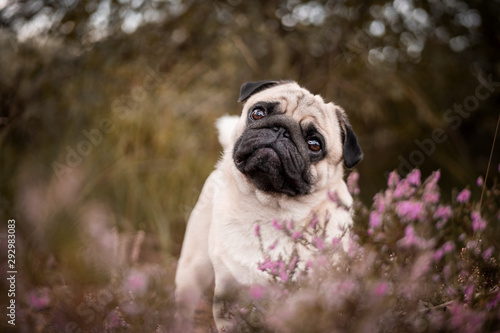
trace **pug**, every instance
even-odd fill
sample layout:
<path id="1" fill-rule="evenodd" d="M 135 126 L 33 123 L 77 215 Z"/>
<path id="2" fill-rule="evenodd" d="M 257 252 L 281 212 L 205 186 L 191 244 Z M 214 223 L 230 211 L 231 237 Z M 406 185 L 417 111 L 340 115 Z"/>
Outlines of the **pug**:
<path id="1" fill-rule="evenodd" d="M 222 301 L 231 287 L 270 283 L 270 276 L 258 269 L 258 263 L 263 257 L 262 250 L 280 238 L 275 253 L 292 248 L 291 240 L 283 239 L 283 234 L 272 225 L 272 221 L 292 221 L 297 227 L 310 222 L 311 212 L 329 219 L 327 234 L 332 237 L 343 237 L 353 223 L 350 210 L 353 200 L 344 181 L 344 168 L 352 168 L 362 160 L 363 154 L 355 134 L 343 109 L 332 103 L 327 103 L 318 95 L 313 94 L 293 81 L 275 81 L 267 80 L 242 84 L 238 101 L 244 103 L 241 117 L 225 116 L 217 121 L 220 142 L 223 148 L 223 156 L 207 180 L 189 219 L 175 278 L 177 310 L 176 321 L 181 331 L 189 331 L 197 304 L 205 290 L 215 282 L 213 310 L 214 318 L 219 331 L 230 331 L 232 323 L 223 312 Z M 328 194 L 335 193 L 343 208 L 330 200 Z M 253 234 L 257 224 L 259 229 L 260 239 Z"/>

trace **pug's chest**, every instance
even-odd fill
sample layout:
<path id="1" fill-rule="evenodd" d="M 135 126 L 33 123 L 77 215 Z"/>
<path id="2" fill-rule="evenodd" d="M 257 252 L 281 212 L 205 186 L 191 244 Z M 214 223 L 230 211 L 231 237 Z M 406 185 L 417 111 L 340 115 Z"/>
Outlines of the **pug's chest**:
<path id="1" fill-rule="evenodd" d="M 258 211 L 254 211 L 250 218 L 240 219 L 236 213 L 215 215 L 211 233 L 211 257 L 217 273 L 218 267 L 223 267 L 226 272 L 238 283 L 246 285 L 258 283 L 264 283 L 272 279 L 266 269 L 266 263 L 277 263 L 281 260 L 287 261 L 295 254 L 296 244 L 286 228 L 285 221 L 291 221 L 290 216 L 277 214 L 277 219 Z"/>

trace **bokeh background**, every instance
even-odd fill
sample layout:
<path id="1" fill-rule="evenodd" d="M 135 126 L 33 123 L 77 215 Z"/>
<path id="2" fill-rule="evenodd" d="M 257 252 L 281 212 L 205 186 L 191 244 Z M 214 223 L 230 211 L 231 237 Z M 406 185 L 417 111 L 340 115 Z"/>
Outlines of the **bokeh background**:
<path id="1" fill-rule="evenodd" d="M 386 183 L 387 173 L 395 169 L 405 174 L 417 166 L 425 176 L 440 168 L 442 195 L 451 197 L 452 189 L 475 183 L 478 176 L 485 176 L 499 114 L 500 88 L 500 1 L 431 0 L 357 1 L 304 1 L 86 0 L 0 0 L 0 214 L 2 235 L 6 236 L 6 220 L 16 219 L 19 319 L 26 324 L 16 327 L 41 331 L 74 331 L 100 323 L 121 325 L 124 314 L 140 318 L 142 327 L 153 329 L 166 320 L 161 310 L 170 307 L 171 282 L 187 219 L 203 184 L 221 154 L 213 121 L 224 114 L 238 114 L 242 107 L 236 102 L 242 82 L 264 79 L 290 79 L 346 109 L 366 156 L 359 166 L 361 197 L 367 204 Z M 500 160 L 499 147 L 493 151 L 491 168 L 495 172 Z M 148 296 L 146 300 L 130 302 L 130 292 Z M 153 309 L 147 317 L 141 315 L 144 308 Z M 479 196 L 480 188 L 473 187 L 473 195 Z"/>

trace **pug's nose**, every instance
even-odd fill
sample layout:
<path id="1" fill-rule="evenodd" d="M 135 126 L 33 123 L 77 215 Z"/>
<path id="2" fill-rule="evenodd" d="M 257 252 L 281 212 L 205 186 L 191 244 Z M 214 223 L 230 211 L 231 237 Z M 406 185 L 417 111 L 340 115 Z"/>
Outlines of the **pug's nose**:
<path id="1" fill-rule="evenodd" d="M 273 128 L 272 126 L 272 130 L 276 132 L 277 138 L 281 137 L 282 136 L 286 138 L 290 138 L 290 135 L 287 129 L 283 127 L 274 126 Z"/>

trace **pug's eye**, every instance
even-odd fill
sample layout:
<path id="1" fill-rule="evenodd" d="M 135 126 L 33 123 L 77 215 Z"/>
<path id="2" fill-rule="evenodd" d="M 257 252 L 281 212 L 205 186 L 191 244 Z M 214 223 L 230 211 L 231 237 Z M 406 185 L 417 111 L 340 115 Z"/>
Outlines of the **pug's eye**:
<path id="1" fill-rule="evenodd" d="M 321 148 L 321 145 L 319 141 L 315 139 L 310 139 L 307 141 L 308 147 L 309 149 L 314 152 L 318 152 Z"/>
<path id="2" fill-rule="evenodd" d="M 265 110 L 260 107 L 256 107 L 251 111 L 250 115 L 253 120 L 258 120 L 264 117 L 265 115 Z"/>

